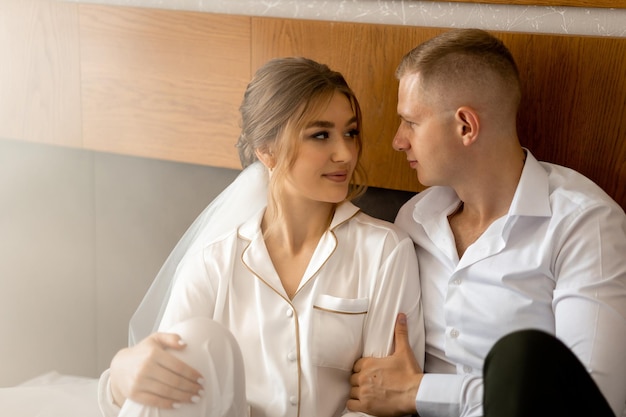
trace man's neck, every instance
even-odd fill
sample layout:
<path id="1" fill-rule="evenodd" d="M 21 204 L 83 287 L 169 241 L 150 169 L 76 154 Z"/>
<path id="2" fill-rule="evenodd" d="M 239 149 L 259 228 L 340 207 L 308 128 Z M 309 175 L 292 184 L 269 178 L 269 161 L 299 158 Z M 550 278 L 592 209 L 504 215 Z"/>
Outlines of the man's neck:
<path id="1" fill-rule="evenodd" d="M 518 186 L 525 161 L 526 155 L 524 151 L 519 157 L 506 158 L 494 165 L 487 165 L 488 161 L 482 162 L 487 169 L 480 169 L 473 175 L 468 176 L 468 180 L 454 188 L 461 201 L 457 209 L 447 217 L 455 239 L 460 258 L 468 246 L 475 242 L 494 221 L 507 214 Z"/>

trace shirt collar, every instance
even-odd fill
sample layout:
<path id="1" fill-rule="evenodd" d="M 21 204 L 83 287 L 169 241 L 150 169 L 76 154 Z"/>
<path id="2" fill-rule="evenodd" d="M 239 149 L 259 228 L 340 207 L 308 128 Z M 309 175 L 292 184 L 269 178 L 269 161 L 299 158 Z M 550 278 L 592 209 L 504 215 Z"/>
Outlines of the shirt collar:
<path id="1" fill-rule="evenodd" d="M 340 226 L 347 221 L 356 215 L 360 210 L 359 208 L 349 201 L 345 201 L 337 206 L 330 225 L 329 230 L 333 230 Z M 266 207 L 264 207 L 246 221 L 238 228 L 238 235 L 247 240 L 252 240 L 257 234 L 261 232 L 261 227 L 260 227 L 264 212 Z"/>
<path id="2" fill-rule="evenodd" d="M 419 199 L 414 208 L 413 215 L 414 220 L 420 224 L 424 224 L 436 222 L 436 219 L 445 218 L 450 214 L 458 207 L 460 200 L 455 192 L 452 188 L 443 186 L 433 186 L 424 192 L 423 198 Z"/>
<path id="3" fill-rule="evenodd" d="M 333 230 L 353 217 L 361 210 L 352 203 L 348 201 L 345 201 L 337 206 L 330 225 L 329 230 Z"/>
<path id="4" fill-rule="evenodd" d="M 551 216 L 548 175 L 545 169 L 526 148 L 526 161 L 507 216 Z M 460 201 L 456 193 L 452 188 L 443 186 L 432 186 L 414 207 L 413 218 L 419 224 L 435 223 L 437 219 L 446 218 L 457 208 Z"/>
<path id="5" fill-rule="evenodd" d="M 266 206 L 257 212 L 247 220 L 238 228 L 238 232 L 239 236 L 247 240 L 252 241 L 257 234 L 262 232 L 260 227 L 264 212 L 265 212 Z"/>
<path id="6" fill-rule="evenodd" d="M 546 217 L 551 215 L 549 183 L 548 174 L 545 169 L 526 148 L 526 161 L 515 193 L 508 214 L 518 216 L 531 216 Z"/>

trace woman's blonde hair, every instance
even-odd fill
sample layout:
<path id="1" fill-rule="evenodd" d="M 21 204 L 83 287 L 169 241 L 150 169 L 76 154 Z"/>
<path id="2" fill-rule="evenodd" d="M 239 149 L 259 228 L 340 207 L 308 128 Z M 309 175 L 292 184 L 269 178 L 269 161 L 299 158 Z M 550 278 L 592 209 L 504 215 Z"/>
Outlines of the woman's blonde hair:
<path id="1" fill-rule="evenodd" d="M 256 151 L 273 154 L 275 165 L 269 183 L 270 195 L 268 204 L 272 205 L 279 218 L 281 214 L 280 209 L 276 204 L 282 191 L 280 185 L 284 183 L 285 177 L 295 161 L 305 126 L 317 117 L 325 110 L 335 93 L 341 93 L 349 100 L 357 121 L 357 130 L 362 127 L 362 114 L 357 98 L 342 75 L 325 65 L 309 59 L 300 57 L 289 57 L 270 60 L 257 71 L 246 89 L 240 109 L 241 117 L 241 134 L 237 143 L 241 163 L 244 168 L 257 160 Z M 362 150 L 362 142 L 360 134 L 356 139 L 358 151 L 357 163 L 350 182 L 351 186 L 346 199 L 351 200 L 364 192 L 366 181 L 365 172 L 360 162 Z"/>

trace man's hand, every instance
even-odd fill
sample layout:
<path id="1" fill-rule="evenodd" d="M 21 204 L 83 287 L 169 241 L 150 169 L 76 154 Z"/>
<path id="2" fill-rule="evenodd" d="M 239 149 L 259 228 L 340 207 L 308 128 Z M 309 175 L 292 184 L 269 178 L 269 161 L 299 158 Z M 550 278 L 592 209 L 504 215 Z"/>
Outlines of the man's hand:
<path id="1" fill-rule="evenodd" d="M 111 391 L 116 404 L 121 406 L 127 398 L 144 405 L 162 408 L 175 408 L 179 403 L 197 401 L 202 389 L 201 383 L 201 375 L 196 371 L 170 353 L 167 349 L 181 350 L 186 346 L 177 334 L 156 333 L 149 336 L 135 346 L 120 350 L 111 361 L 110 374 Z"/>
<path id="2" fill-rule="evenodd" d="M 350 381 L 352 386 L 347 406 L 349 410 L 380 416 L 402 416 L 416 413 L 415 399 L 423 373 L 416 360 L 409 342 L 405 314 L 399 314 L 396 323 L 394 334 L 395 349 L 393 354 L 384 358 L 361 358 L 355 363 Z"/>

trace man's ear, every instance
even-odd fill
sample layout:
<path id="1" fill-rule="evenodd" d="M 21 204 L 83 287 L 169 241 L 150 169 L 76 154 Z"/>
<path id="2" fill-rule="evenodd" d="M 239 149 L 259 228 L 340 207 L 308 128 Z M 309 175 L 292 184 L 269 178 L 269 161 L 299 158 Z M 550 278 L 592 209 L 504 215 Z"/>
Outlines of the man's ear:
<path id="1" fill-rule="evenodd" d="M 458 133 L 462 138 L 464 146 L 468 146 L 475 142 L 478 138 L 478 134 L 480 129 L 480 120 L 476 111 L 470 107 L 464 106 L 457 109 L 455 117 L 459 131 Z"/>
<path id="2" fill-rule="evenodd" d="M 276 163 L 275 157 L 274 156 L 271 150 L 267 149 L 262 150 L 257 148 L 255 151 L 255 153 L 258 159 L 270 170 L 271 170 L 275 167 Z"/>

